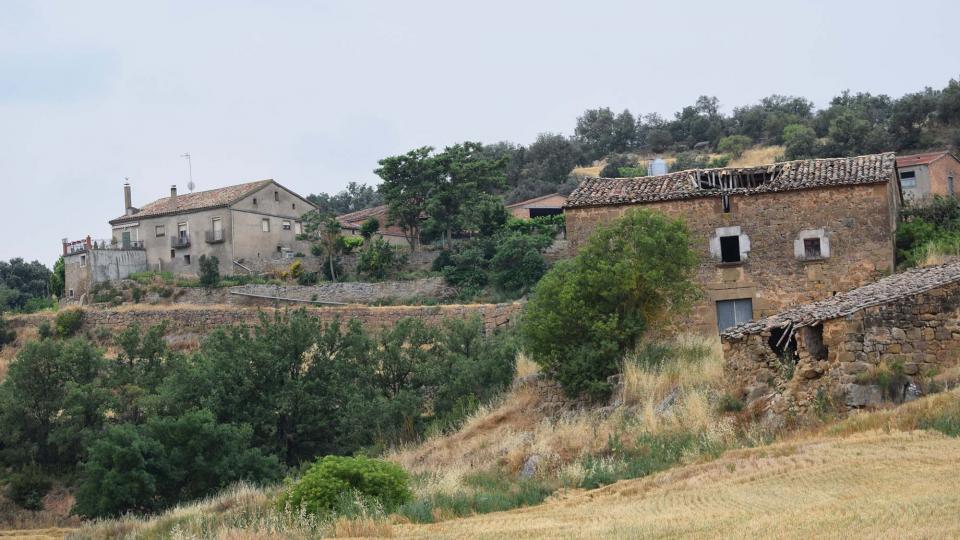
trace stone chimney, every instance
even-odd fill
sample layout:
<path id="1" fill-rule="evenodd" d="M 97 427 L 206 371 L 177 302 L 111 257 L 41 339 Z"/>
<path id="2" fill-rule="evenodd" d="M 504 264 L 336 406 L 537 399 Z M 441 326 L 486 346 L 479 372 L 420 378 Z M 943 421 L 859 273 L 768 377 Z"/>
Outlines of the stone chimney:
<path id="1" fill-rule="evenodd" d="M 174 205 L 174 207 L 176 206 L 177 198 L 177 187 L 176 185 L 172 185 L 170 191 L 170 197 Z"/>
<path id="2" fill-rule="evenodd" d="M 132 200 L 132 194 L 131 187 L 129 182 L 125 182 L 123 187 L 124 193 L 125 215 L 130 215 L 133 213 Z"/>

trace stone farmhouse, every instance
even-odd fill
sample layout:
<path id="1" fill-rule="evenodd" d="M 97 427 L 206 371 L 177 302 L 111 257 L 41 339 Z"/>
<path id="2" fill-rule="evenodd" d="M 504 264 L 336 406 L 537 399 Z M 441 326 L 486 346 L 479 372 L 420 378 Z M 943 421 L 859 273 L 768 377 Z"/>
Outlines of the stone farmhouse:
<path id="1" fill-rule="evenodd" d="M 914 397 L 922 390 L 929 375 L 960 364 L 960 261 L 938 266 L 915 269 L 884 278 L 874 283 L 810 304 L 796 307 L 779 314 L 727 330 L 721 336 L 725 358 L 725 377 L 733 395 L 750 403 L 760 400 L 775 413 L 782 413 L 789 407 L 805 411 L 819 396 L 841 396 L 840 408 L 855 408 L 877 404 L 884 399 L 900 401 Z M 872 375 L 881 369 L 887 372 L 886 382 Z"/>
<path id="2" fill-rule="evenodd" d="M 568 199 L 565 208 L 567 236 L 574 252 L 596 228 L 635 208 L 645 208 L 686 220 L 695 248 L 702 256 L 697 275 L 704 297 L 692 312 L 688 325 L 706 335 L 779 312 L 788 307 L 825 298 L 869 283 L 894 270 L 894 235 L 901 198 L 893 153 L 857 157 L 793 161 L 758 167 L 688 170 L 652 177 L 584 180 Z"/>
<path id="3" fill-rule="evenodd" d="M 960 181 L 960 160 L 954 155 L 947 151 L 942 151 L 911 155 L 898 156 L 896 161 L 904 199 L 920 202 L 926 201 L 937 195 L 942 196 L 957 196 L 956 190 L 960 189 L 960 185 L 955 185 L 955 181 Z"/>
<path id="4" fill-rule="evenodd" d="M 297 252 L 309 252 L 309 243 L 296 238 L 302 231 L 301 215 L 315 208 L 309 201 L 272 180 L 262 180 L 195 193 L 178 194 L 176 186 L 171 187 L 170 195 L 137 208 L 133 206 L 130 184 L 124 184 L 124 214 L 110 221 L 112 237 L 104 240 L 63 241 L 67 299 L 79 299 L 96 283 L 127 278 L 131 273 L 150 270 L 169 271 L 180 276 L 198 276 L 200 255 L 215 256 L 219 259 L 221 275 L 261 272 L 281 265 L 286 266 Z"/>
<path id="5" fill-rule="evenodd" d="M 399 225 L 391 224 L 388 215 L 389 209 L 388 205 L 381 205 L 341 215 L 336 217 L 341 226 L 341 233 L 346 236 L 361 236 L 360 229 L 363 223 L 372 218 L 377 220 L 380 226 L 376 236 L 393 245 L 407 246 L 408 242 L 402 229 Z"/>

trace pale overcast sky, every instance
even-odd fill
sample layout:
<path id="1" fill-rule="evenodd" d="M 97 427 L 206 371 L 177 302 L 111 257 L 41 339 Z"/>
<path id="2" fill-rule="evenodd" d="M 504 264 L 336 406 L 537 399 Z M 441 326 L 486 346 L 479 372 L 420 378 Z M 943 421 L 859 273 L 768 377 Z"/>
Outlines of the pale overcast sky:
<path id="1" fill-rule="evenodd" d="M 130 177 L 136 206 L 166 195 L 172 182 L 186 189 L 186 161 L 178 156 L 190 151 L 198 190 L 270 177 L 301 193 L 340 191 L 349 180 L 375 182 L 376 160 L 423 145 L 441 146 L 464 140 L 531 142 L 540 131 L 572 133 L 576 117 L 586 108 L 601 106 L 669 115 L 702 94 L 717 95 L 725 112 L 774 93 L 807 96 L 820 107 L 843 89 L 898 95 L 930 85 L 938 89 L 960 74 L 960 2 L 915 0 L 910 2 L 632 1 L 339 1 L 199 1 L 187 2 L 93 1 L 36 2 L 0 0 L 0 179 L 3 197 L 0 260 L 18 256 L 53 264 L 62 238 L 109 237 L 107 220 L 122 214 L 122 178 Z"/>

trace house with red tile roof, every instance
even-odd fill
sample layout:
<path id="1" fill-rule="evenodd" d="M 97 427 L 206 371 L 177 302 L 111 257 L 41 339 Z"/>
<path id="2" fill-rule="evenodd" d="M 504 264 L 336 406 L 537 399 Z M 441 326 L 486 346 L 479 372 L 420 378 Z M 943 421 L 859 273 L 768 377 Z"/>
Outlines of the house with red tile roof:
<path id="1" fill-rule="evenodd" d="M 928 200 L 937 195 L 944 196 L 956 196 L 960 185 L 955 184 L 960 181 L 960 161 L 955 155 L 948 151 L 939 151 L 912 155 L 898 156 L 896 162 L 900 184 L 905 199 L 920 202 Z"/>
<path id="2" fill-rule="evenodd" d="M 112 231 L 111 238 L 103 240 L 63 241 L 63 253 L 66 267 L 67 297 L 79 298 L 97 283 L 124 279 L 132 273 L 150 270 L 171 272 L 177 276 L 199 276 L 199 258 L 204 255 L 218 258 L 220 275 L 247 274 L 265 271 L 280 266 L 288 266 L 296 253 L 309 253 L 309 242 L 297 238 L 303 231 L 301 216 L 316 207 L 308 200 L 271 179 L 267 179 L 181 195 L 173 185 L 169 195 L 138 207 L 133 206 L 131 185 L 124 184 L 124 214 L 109 221 Z"/>
<path id="3" fill-rule="evenodd" d="M 341 233 L 345 236 L 361 236 L 360 229 L 363 223 L 370 219 L 376 219 L 380 225 L 376 236 L 383 239 L 392 245 L 407 246 L 408 242 L 402 228 L 395 224 L 391 224 L 388 216 L 389 210 L 389 205 L 381 205 L 341 215 L 336 218 L 341 223 Z"/>

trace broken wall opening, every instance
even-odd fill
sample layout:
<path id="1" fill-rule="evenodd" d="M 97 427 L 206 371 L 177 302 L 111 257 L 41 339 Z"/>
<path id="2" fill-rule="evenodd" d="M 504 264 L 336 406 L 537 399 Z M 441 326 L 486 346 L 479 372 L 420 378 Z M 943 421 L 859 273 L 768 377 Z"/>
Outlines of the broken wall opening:
<path id="1" fill-rule="evenodd" d="M 732 189 L 754 188 L 759 187 L 769 182 L 774 179 L 774 173 L 766 170 L 754 171 L 745 171 L 714 170 L 700 172 L 697 180 L 701 189 L 717 189 L 721 190 Z"/>

